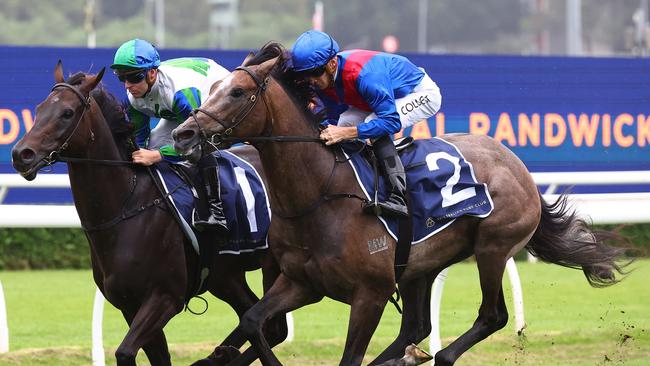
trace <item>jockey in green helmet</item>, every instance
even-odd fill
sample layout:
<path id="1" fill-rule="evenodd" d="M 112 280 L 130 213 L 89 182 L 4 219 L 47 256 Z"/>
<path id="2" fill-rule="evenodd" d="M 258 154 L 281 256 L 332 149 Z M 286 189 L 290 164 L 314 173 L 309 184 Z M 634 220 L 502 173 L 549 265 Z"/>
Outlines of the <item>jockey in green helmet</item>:
<path id="1" fill-rule="evenodd" d="M 208 97 L 210 88 L 216 82 L 229 75 L 228 71 L 214 61 L 206 58 L 184 58 L 172 59 L 161 62 L 159 54 L 155 47 L 148 42 L 140 39 L 133 39 L 122 44 L 115 53 L 114 62 L 111 67 L 127 91 L 126 105 L 128 114 L 135 127 L 136 142 L 140 148 L 132 154 L 133 162 L 145 165 L 151 165 L 161 161 L 177 162 L 182 160 L 173 147 L 172 130 L 187 119 L 192 111 L 200 106 Z M 207 198 L 208 207 L 204 209 L 198 206 L 193 224 L 196 228 L 221 231 L 225 232 L 227 227 L 219 191 L 218 166 L 214 155 L 207 153 L 196 163 L 203 178 L 203 184 L 198 184 L 197 189 L 206 188 L 202 192 Z M 158 123 L 152 130 L 150 124 L 151 117 L 160 119 Z"/>

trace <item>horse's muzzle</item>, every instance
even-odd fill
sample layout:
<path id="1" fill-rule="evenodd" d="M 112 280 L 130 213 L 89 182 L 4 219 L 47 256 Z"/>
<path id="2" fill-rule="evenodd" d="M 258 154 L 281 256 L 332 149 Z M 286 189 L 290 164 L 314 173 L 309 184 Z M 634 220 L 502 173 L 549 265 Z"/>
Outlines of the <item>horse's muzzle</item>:
<path id="1" fill-rule="evenodd" d="M 172 131 L 172 137 L 174 140 L 174 149 L 182 156 L 191 161 L 199 160 L 201 153 L 200 145 L 201 143 L 199 134 L 191 128 L 184 127 L 180 126 Z"/>
<path id="2" fill-rule="evenodd" d="M 44 159 L 38 159 L 37 153 L 29 147 L 15 146 L 12 150 L 12 164 L 15 170 L 24 178 L 29 181 L 35 179 L 39 169 L 46 165 Z"/>

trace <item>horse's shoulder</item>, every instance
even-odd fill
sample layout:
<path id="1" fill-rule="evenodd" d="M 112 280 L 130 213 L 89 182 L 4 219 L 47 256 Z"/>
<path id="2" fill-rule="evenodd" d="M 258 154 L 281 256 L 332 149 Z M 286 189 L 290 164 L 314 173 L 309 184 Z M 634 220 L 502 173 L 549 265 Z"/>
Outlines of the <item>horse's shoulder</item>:
<path id="1" fill-rule="evenodd" d="M 259 153 L 256 148 L 250 145 L 239 145 L 241 146 L 230 147 L 227 151 L 231 153 L 244 160 L 250 164 L 263 176 L 264 172 Z"/>
<path id="2" fill-rule="evenodd" d="M 260 160 L 259 153 L 253 146 L 249 145 L 239 145 L 241 146 L 230 147 L 227 151 L 249 162 L 249 163 L 256 162 Z"/>

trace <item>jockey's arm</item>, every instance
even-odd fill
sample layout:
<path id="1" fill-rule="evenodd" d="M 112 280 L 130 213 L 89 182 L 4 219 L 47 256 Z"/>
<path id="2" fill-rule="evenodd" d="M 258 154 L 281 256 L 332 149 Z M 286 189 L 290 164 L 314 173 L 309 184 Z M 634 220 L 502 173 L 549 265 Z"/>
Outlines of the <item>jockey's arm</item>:
<path id="1" fill-rule="evenodd" d="M 150 117 L 147 115 L 139 111 L 132 106 L 127 98 L 125 101 L 126 109 L 129 120 L 133 125 L 133 134 L 135 138 L 137 146 L 141 148 L 146 146 L 150 133 Z"/>
<path id="2" fill-rule="evenodd" d="M 329 125 L 321 132 L 320 137 L 327 145 L 331 145 L 346 140 L 352 140 L 358 138 L 358 131 L 356 126 L 350 126 L 342 127 L 334 125 Z"/>
<path id="3" fill-rule="evenodd" d="M 162 159 L 162 154 L 157 150 L 148 150 L 143 147 L 146 146 L 150 132 L 150 117 L 147 115 L 137 110 L 129 103 L 127 98 L 127 113 L 131 122 L 134 126 L 134 132 L 136 143 L 140 148 L 132 153 L 132 159 L 134 163 L 140 164 L 145 166 L 149 166 L 161 161 Z"/>
<path id="4" fill-rule="evenodd" d="M 149 166 L 159 162 L 163 160 L 162 153 L 158 150 L 151 150 L 140 148 L 142 149 L 137 150 L 132 153 L 132 159 L 134 163 L 140 164 L 145 166 Z"/>
<path id="5" fill-rule="evenodd" d="M 396 133 L 401 129 L 401 122 L 396 107 L 392 89 L 385 85 L 390 85 L 386 75 L 370 74 L 359 83 L 358 91 L 375 113 L 377 117 L 369 121 L 360 123 L 356 126 L 342 127 L 330 125 L 321 132 L 321 139 L 325 141 L 327 146 L 345 140 L 350 140 L 358 138 L 363 139 L 372 139 L 387 135 L 391 136 Z"/>
<path id="6" fill-rule="evenodd" d="M 192 110 L 198 107 L 201 103 L 200 96 L 196 88 L 186 88 L 176 92 L 174 96 L 172 108 L 176 113 L 176 119 L 179 124 L 189 117 Z M 166 160 L 172 162 L 182 160 L 180 156 L 175 150 L 172 145 L 165 145 L 157 150 L 140 149 L 132 153 L 132 158 L 135 163 L 147 166 Z"/>
<path id="7" fill-rule="evenodd" d="M 399 114 L 396 107 L 396 103 L 389 76 L 384 74 L 374 73 L 365 75 L 365 77 L 359 80 L 358 91 L 376 115 L 376 118 L 358 125 L 358 134 L 360 139 L 375 139 L 387 135 L 391 136 L 400 131 L 402 126 Z"/>

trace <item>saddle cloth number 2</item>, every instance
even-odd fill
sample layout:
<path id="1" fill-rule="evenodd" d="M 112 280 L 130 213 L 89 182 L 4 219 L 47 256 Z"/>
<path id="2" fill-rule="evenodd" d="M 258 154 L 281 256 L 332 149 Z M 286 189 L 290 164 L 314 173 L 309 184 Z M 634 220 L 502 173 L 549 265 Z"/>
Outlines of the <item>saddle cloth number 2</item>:
<path id="1" fill-rule="evenodd" d="M 445 186 L 441 189 L 442 201 L 442 207 L 448 207 L 470 198 L 476 196 L 476 189 L 473 187 L 466 188 L 454 193 L 454 187 L 459 181 L 461 168 L 460 163 L 460 159 L 445 152 L 435 152 L 427 155 L 425 159 L 429 170 L 434 171 L 441 169 L 438 165 L 438 160 L 445 160 L 452 164 L 454 168 L 453 174 L 451 176 L 446 182 Z"/>

